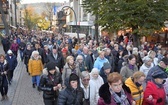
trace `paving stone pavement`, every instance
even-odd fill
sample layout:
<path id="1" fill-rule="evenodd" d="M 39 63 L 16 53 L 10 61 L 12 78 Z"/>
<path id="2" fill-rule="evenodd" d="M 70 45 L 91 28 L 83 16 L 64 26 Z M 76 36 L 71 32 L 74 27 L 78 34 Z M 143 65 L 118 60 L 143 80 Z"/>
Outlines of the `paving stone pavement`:
<path id="1" fill-rule="evenodd" d="M 26 71 L 26 69 L 24 63 L 20 61 L 20 57 L 18 55 L 18 64 L 14 72 L 14 74 L 13 81 L 11 85 L 9 85 L 8 95 L 9 99 L 4 101 L 0 101 L 0 105 L 44 105 L 42 97 L 42 94 L 43 96 L 42 92 L 38 92 L 36 88 L 32 88 L 31 78 Z M 0 54 L 4 54 L 4 52 L 2 48 L 2 46 L 0 46 Z M 1 99 L 1 94 L 0 97 Z"/>

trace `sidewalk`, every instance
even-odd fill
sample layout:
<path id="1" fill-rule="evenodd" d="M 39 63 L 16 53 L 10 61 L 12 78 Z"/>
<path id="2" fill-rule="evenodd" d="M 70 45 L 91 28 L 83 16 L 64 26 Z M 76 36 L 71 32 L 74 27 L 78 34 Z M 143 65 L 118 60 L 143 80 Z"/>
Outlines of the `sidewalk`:
<path id="1" fill-rule="evenodd" d="M 20 57 L 18 55 L 18 65 L 15 70 L 14 73 L 13 81 L 11 85 L 9 85 L 8 93 L 9 99 L 4 101 L 0 101 L 0 105 L 44 105 L 43 102 L 43 98 L 42 100 L 43 95 L 42 92 L 38 92 L 37 89 L 33 88 L 32 89 L 31 77 L 27 74 L 26 69 L 24 63 L 20 61 Z M 0 44 L 0 53 L 3 54 L 4 54 L 4 52 L 2 47 Z M 1 96 L 0 94 L 0 98 L 1 100 Z"/>

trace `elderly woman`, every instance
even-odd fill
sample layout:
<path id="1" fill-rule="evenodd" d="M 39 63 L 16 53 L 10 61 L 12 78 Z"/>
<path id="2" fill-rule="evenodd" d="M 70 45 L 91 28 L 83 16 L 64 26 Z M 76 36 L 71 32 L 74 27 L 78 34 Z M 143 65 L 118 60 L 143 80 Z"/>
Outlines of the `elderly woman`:
<path id="1" fill-rule="evenodd" d="M 122 80 L 122 76 L 118 73 L 116 72 L 112 72 L 114 73 L 109 74 L 108 79 L 108 83 L 103 84 L 100 88 L 99 91 L 99 95 L 100 97 L 98 101 L 98 105 L 135 105 L 135 101 L 133 101 L 130 90 L 127 86 L 123 84 Z"/>
<path id="2" fill-rule="evenodd" d="M 125 82 L 126 86 L 128 86 L 130 88 L 131 92 L 131 94 L 133 98 L 136 102 L 136 105 L 142 105 L 143 97 L 143 89 L 142 85 L 145 81 L 145 74 L 142 72 L 138 71 L 134 73 L 133 76 L 128 78 Z"/>
<path id="3" fill-rule="evenodd" d="M 81 72 L 83 71 L 87 71 L 87 68 L 83 59 L 83 56 L 82 55 L 78 55 L 76 58 L 76 64 L 79 68 Z"/>
<path id="4" fill-rule="evenodd" d="M 138 67 L 136 65 L 136 57 L 133 55 L 131 55 L 128 57 L 128 61 L 126 65 L 121 68 L 120 74 L 121 74 L 123 78 L 123 82 L 124 81 L 128 78 L 134 74 L 132 73 L 136 73 L 134 72 L 138 71 Z"/>
<path id="5" fill-rule="evenodd" d="M 152 59 L 149 57 L 145 57 L 143 60 L 144 63 L 143 64 L 140 68 L 141 73 L 142 71 L 147 77 L 147 75 L 149 71 L 153 66 L 152 63 Z"/>
<path id="6" fill-rule="evenodd" d="M 41 73 L 42 73 L 43 68 L 42 59 L 41 61 L 41 56 L 40 56 L 38 51 L 33 51 L 30 59 L 28 64 L 28 68 L 29 72 L 32 77 L 32 84 L 34 89 L 36 85 L 39 86 L 40 78 Z"/>
<path id="7" fill-rule="evenodd" d="M 103 86 L 104 82 L 102 78 L 99 74 L 99 72 L 97 68 L 93 68 L 90 74 L 91 80 L 89 81 L 93 81 L 96 85 L 96 89 L 97 93 L 98 91 L 102 84 Z"/>
<path id="8" fill-rule="evenodd" d="M 164 78 L 165 80 L 167 77 L 166 73 L 164 71 L 156 70 L 150 75 L 152 76 L 152 80 L 150 81 L 148 81 L 146 88 L 144 92 L 143 105 L 165 105 L 166 97 L 166 95 L 163 85 L 165 82 Z"/>
<path id="9" fill-rule="evenodd" d="M 63 69 L 62 75 L 63 85 L 64 86 L 65 79 L 69 77 L 72 73 L 77 74 L 75 75 L 80 76 L 80 72 L 81 73 L 79 69 L 79 67 L 77 67 L 77 66 L 74 62 L 74 57 L 72 56 L 68 56 L 66 59 L 66 63 Z"/>
<path id="10" fill-rule="evenodd" d="M 94 68 L 96 68 L 100 71 L 103 66 L 103 65 L 105 62 L 109 62 L 108 59 L 105 58 L 105 52 L 104 51 L 100 51 L 99 54 L 99 55 L 94 63 Z"/>

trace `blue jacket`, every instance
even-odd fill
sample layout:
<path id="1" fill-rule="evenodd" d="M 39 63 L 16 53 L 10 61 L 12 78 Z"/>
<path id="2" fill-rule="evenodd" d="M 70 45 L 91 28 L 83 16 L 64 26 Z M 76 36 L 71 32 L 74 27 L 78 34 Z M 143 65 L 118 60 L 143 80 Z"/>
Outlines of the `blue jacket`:
<path id="1" fill-rule="evenodd" d="M 6 59 L 9 65 L 9 70 L 14 70 L 16 68 L 17 64 L 18 64 L 17 59 L 15 55 L 12 55 L 10 59 L 10 57 L 7 53 Z"/>
<path id="2" fill-rule="evenodd" d="M 94 68 L 96 68 L 100 71 L 103 66 L 103 65 L 105 62 L 109 62 L 104 56 L 104 59 L 102 59 L 99 57 L 97 57 L 96 61 L 94 63 Z"/>

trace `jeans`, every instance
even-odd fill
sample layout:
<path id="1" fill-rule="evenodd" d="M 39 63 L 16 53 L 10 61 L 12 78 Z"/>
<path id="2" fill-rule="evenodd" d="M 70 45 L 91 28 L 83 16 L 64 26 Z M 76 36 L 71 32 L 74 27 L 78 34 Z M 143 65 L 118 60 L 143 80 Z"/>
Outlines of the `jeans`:
<path id="1" fill-rule="evenodd" d="M 20 57 L 23 62 L 24 56 L 23 55 L 23 51 L 19 50 L 20 54 Z"/>
<path id="2" fill-rule="evenodd" d="M 32 83 L 37 85 L 38 87 L 39 85 L 40 79 L 40 75 L 36 75 L 38 76 L 32 76 Z"/>

